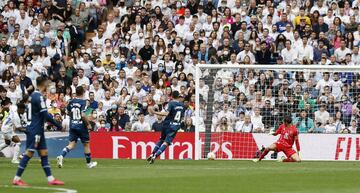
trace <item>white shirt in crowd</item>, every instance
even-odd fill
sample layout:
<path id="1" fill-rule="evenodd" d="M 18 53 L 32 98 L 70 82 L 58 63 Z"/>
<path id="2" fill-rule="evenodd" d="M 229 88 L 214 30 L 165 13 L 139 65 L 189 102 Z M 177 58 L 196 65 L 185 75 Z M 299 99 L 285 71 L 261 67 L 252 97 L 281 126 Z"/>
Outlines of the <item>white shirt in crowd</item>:
<path id="1" fill-rule="evenodd" d="M 306 45 L 305 48 L 302 44 L 301 46 L 297 47 L 298 55 L 298 60 L 300 61 L 304 59 L 304 57 L 309 58 L 307 59 L 313 60 L 313 53 L 314 55 L 313 47 L 309 45 Z"/>
<path id="2" fill-rule="evenodd" d="M 342 81 L 340 80 L 336 80 L 338 81 L 333 81 L 332 86 L 332 95 L 336 98 L 342 97 L 341 96 L 341 88 L 343 85 Z"/>
<path id="3" fill-rule="evenodd" d="M 360 65 L 360 54 L 352 54 L 352 61 L 354 65 Z"/>
<path id="4" fill-rule="evenodd" d="M 94 99 L 99 102 L 103 99 L 104 99 L 104 93 L 105 95 L 104 89 L 100 88 L 97 90 L 94 89 L 92 85 L 90 87 L 90 92 L 94 92 Z"/>
<path id="5" fill-rule="evenodd" d="M 324 91 L 325 86 L 329 86 L 331 89 L 333 82 L 334 81 L 330 79 L 327 81 L 323 79 L 322 79 L 317 82 L 319 83 L 317 83 L 315 88 L 321 92 L 318 94 L 322 94 Z"/>
<path id="6" fill-rule="evenodd" d="M 128 68 L 130 67 L 124 67 L 123 69 L 125 72 L 127 76 L 134 77 L 135 74 L 134 74 L 138 68 L 136 67 Z"/>
<path id="7" fill-rule="evenodd" d="M 329 112 L 325 111 L 321 112 L 319 109 L 317 112 L 316 110 L 314 114 L 315 116 L 315 122 L 319 122 L 323 125 L 325 125 L 329 119 L 330 117 L 330 116 Z"/>
<path id="8" fill-rule="evenodd" d="M 17 104 L 22 98 L 22 94 L 21 90 L 16 89 L 13 91 L 12 91 L 9 89 L 8 88 L 6 95 L 11 101 L 12 104 Z"/>
<path id="9" fill-rule="evenodd" d="M 149 123 L 144 121 L 144 122 L 137 121 L 132 125 L 132 129 L 130 130 L 135 131 L 151 131 L 151 127 Z"/>
<path id="10" fill-rule="evenodd" d="M 245 56 L 249 56 L 251 61 L 251 62 L 255 62 L 255 58 L 254 54 L 250 51 L 242 50 L 244 51 L 242 51 L 237 55 L 236 60 L 239 61 L 243 61 L 245 57 Z"/>
<path id="11" fill-rule="evenodd" d="M 292 48 L 289 50 L 286 48 L 284 48 L 281 52 L 281 56 L 282 56 L 285 63 L 286 64 L 291 64 L 297 61 L 297 56 L 298 54 L 296 49 Z"/>
<path id="12" fill-rule="evenodd" d="M 90 85 L 90 81 L 89 78 L 88 78 L 84 76 L 82 78 L 78 77 L 78 84 L 81 85 L 88 85 L 86 86 Z"/>
<path id="13" fill-rule="evenodd" d="M 340 48 L 342 47 L 338 48 L 337 48 L 334 53 L 335 56 L 337 61 L 341 61 L 341 60 L 345 59 L 346 54 L 351 53 L 353 52 L 348 48 L 342 49 Z"/>
<path id="14" fill-rule="evenodd" d="M 235 131 L 240 132 L 248 133 L 252 132 L 253 128 L 253 124 L 251 123 L 246 124 L 245 121 L 243 121 L 239 120 L 238 122 L 237 120 L 235 127 Z"/>
<path id="15" fill-rule="evenodd" d="M 88 62 L 84 62 L 84 61 L 79 62 L 76 66 L 78 68 L 80 68 L 84 70 L 84 76 L 89 77 L 91 75 L 92 71 L 92 69 L 94 66 L 93 62 L 90 59 Z"/>
<path id="16" fill-rule="evenodd" d="M 183 25 L 179 24 L 178 24 L 175 26 L 175 30 L 177 33 L 178 37 L 184 38 L 185 34 L 186 30 L 187 32 L 188 26 L 184 24 Z"/>
<path id="17" fill-rule="evenodd" d="M 262 121 L 262 116 L 260 115 L 258 116 L 254 115 L 252 116 L 251 117 L 251 122 L 253 125 L 253 129 L 261 129 L 261 131 L 264 131 L 264 125 Z"/>

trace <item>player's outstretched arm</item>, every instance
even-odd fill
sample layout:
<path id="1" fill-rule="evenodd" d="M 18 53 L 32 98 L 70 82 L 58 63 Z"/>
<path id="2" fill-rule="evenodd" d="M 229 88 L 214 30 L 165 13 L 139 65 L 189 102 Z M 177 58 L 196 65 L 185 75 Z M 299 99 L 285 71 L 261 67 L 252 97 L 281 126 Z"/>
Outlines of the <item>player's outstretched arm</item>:
<path id="1" fill-rule="evenodd" d="M 276 133 L 275 130 L 271 129 L 269 133 L 269 135 L 274 135 L 274 137 Z"/>
<path id="2" fill-rule="evenodd" d="M 166 116 L 170 113 L 168 112 L 159 112 L 155 111 L 153 107 L 151 107 L 148 109 L 150 113 L 151 112 L 153 114 L 161 116 Z"/>
<path id="3" fill-rule="evenodd" d="M 56 121 L 54 120 L 53 116 L 49 114 L 47 110 L 43 110 L 41 113 L 45 116 L 46 120 L 51 123 L 55 126 L 60 130 L 62 130 L 62 125 L 61 125 Z"/>
<path id="4" fill-rule="evenodd" d="M 300 150 L 300 145 L 298 136 L 295 136 L 295 140 L 296 148 L 299 153 Z"/>
<path id="5" fill-rule="evenodd" d="M 272 130 L 269 132 L 269 136 L 270 135 L 276 136 L 280 134 L 281 128 L 279 127 L 276 131 Z"/>

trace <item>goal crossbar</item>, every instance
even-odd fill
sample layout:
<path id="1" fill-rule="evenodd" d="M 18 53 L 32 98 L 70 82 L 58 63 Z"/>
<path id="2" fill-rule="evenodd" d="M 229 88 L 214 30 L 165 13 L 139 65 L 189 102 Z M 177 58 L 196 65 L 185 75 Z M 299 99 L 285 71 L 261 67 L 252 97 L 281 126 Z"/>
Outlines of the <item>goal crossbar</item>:
<path id="1" fill-rule="evenodd" d="M 218 64 L 199 64 L 195 66 L 197 67 L 195 68 L 204 69 L 219 69 L 223 68 L 228 69 L 235 68 L 244 69 L 248 69 L 269 70 L 282 70 L 295 71 L 312 70 L 310 71 L 317 70 L 323 70 L 330 71 L 343 72 L 356 71 L 360 71 L 360 66 L 345 66 L 339 65 L 335 66 L 329 65 L 268 65 L 264 64 L 248 65 L 238 65 Z"/>

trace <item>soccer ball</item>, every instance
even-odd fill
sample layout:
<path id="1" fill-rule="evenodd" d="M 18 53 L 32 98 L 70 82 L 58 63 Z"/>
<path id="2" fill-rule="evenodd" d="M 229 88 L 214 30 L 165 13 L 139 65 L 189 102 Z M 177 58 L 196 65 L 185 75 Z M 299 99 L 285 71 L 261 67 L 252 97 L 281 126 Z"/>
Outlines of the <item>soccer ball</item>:
<path id="1" fill-rule="evenodd" d="M 214 153 L 213 152 L 209 152 L 207 155 L 208 160 L 215 160 L 215 158 L 216 158 Z"/>

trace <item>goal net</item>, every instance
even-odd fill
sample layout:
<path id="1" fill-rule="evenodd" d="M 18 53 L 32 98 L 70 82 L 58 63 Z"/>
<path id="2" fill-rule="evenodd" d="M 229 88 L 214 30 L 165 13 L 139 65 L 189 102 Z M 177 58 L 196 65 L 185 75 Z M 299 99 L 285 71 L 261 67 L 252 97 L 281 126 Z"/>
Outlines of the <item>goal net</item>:
<path id="1" fill-rule="evenodd" d="M 263 145 L 268 145 L 278 139 L 267 135 L 271 131 L 275 131 L 282 122 L 284 115 L 291 115 L 293 122 L 298 128 L 299 133 L 304 134 L 310 133 L 319 135 L 324 134 L 357 133 L 359 129 L 360 85 L 360 66 L 286 65 L 211 65 L 204 64 L 196 66 L 196 124 L 196 146 L 195 159 L 205 159 L 209 156 L 214 156 L 218 159 L 251 159 L 257 157 Z M 269 156 L 275 159 L 277 154 Z"/>

